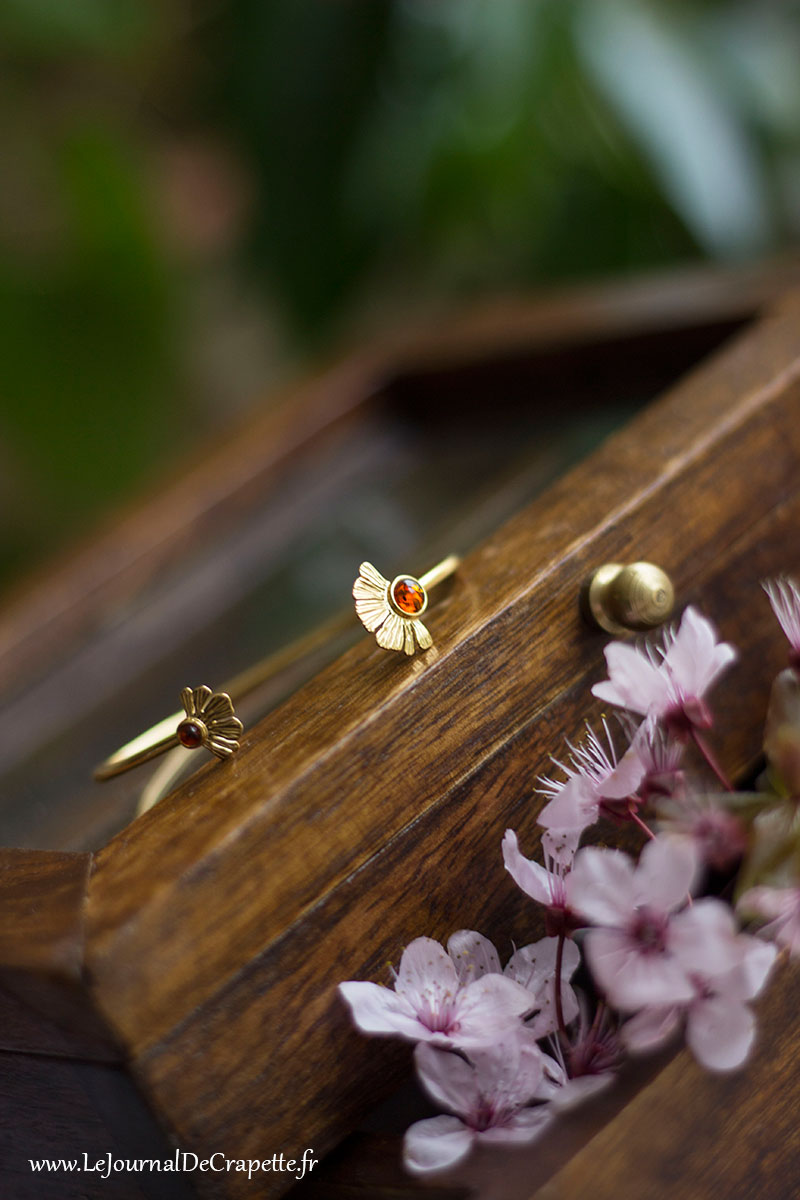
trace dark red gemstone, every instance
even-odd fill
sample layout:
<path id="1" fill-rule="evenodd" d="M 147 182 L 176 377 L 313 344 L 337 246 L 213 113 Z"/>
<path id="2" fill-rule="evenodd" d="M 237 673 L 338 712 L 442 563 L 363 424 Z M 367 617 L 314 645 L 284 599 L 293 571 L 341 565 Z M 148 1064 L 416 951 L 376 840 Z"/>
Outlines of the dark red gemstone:
<path id="1" fill-rule="evenodd" d="M 177 733 L 180 743 L 185 747 L 191 749 L 197 748 L 202 745 L 204 733 L 203 727 L 196 721 L 190 719 L 186 719 L 180 723 Z"/>

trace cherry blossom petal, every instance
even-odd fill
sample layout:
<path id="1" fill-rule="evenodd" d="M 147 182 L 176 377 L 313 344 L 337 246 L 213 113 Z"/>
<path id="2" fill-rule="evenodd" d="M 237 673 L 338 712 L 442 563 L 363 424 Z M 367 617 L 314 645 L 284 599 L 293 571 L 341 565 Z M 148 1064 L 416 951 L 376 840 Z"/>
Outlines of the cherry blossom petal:
<path id="1" fill-rule="evenodd" d="M 390 988 L 367 981 L 350 981 L 339 984 L 339 991 L 350 1007 L 355 1024 L 363 1032 L 373 1034 L 392 1034 L 415 1040 L 428 1035 L 427 1029 L 422 1026 L 409 1002 Z"/>
<path id="2" fill-rule="evenodd" d="M 664 912 L 671 912 L 685 902 L 690 892 L 700 866 L 699 852 L 692 839 L 662 835 L 648 842 L 642 850 L 636 870 L 634 900 L 635 904 L 647 904 Z"/>
<path id="3" fill-rule="evenodd" d="M 534 861 L 523 856 L 520 850 L 516 834 L 512 829 L 507 829 L 502 842 L 502 851 L 505 868 L 523 892 L 539 903 L 547 906 L 552 901 L 549 883 L 550 873 L 542 866 Z"/>
<path id="4" fill-rule="evenodd" d="M 561 1113 L 574 1109 L 605 1090 L 615 1081 L 616 1077 L 612 1072 L 604 1072 L 599 1074 L 579 1076 L 568 1080 L 561 1087 L 557 1089 L 550 1102 L 550 1107 L 554 1113 Z"/>
<path id="5" fill-rule="evenodd" d="M 566 1083 L 568 1078 L 564 1069 L 556 1059 L 542 1051 L 542 1076 L 533 1099 L 549 1101 Z"/>
<path id="6" fill-rule="evenodd" d="M 768 597 L 774 613 L 794 652 L 800 655 L 800 589 L 790 578 L 780 578 L 766 582 L 762 585 Z"/>
<path id="7" fill-rule="evenodd" d="M 583 830 L 551 830 L 545 829 L 542 835 L 542 848 L 544 853 L 555 862 L 565 866 L 571 866 L 578 847 Z"/>
<path id="8" fill-rule="evenodd" d="M 586 847 L 577 853 L 570 878 L 570 893 L 572 907 L 592 922 L 603 925 L 616 926 L 624 925 L 634 907 L 637 890 L 632 861 L 628 855 L 620 851 Z"/>
<path id="9" fill-rule="evenodd" d="M 585 945 L 587 959 L 594 977 L 606 994 L 613 1006 L 625 1012 L 666 1003 L 685 1003 L 692 999 L 694 990 L 680 962 L 671 954 L 658 952 L 642 953 L 636 942 L 625 932 L 613 929 L 592 929 L 586 934 Z"/>
<path id="10" fill-rule="evenodd" d="M 470 1050 L 470 1057 L 474 1064 L 478 1086 L 482 1100 L 490 1102 L 497 1116 L 497 1124 L 504 1123 L 504 1115 L 530 1103 L 536 1094 L 541 1082 L 543 1071 L 543 1055 L 533 1036 L 524 1028 L 513 1034 L 505 1036 L 493 1044 Z"/>
<path id="11" fill-rule="evenodd" d="M 560 1064 L 551 1056 L 542 1054 L 543 1074 L 535 1099 L 549 1101 L 553 1112 L 563 1112 L 574 1108 L 610 1086 L 616 1077 L 613 1072 L 602 1072 L 598 1074 L 580 1076 L 570 1079 Z"/>
<path id="12" fill-rule="evenodd" d="M 619 642 L 612 642 L 604 648 L 609 679 L 593 686 L 591 690 L 594 696 L 604 701 L 643 715 L 653 711 L 659 713 L 665 711 L 670 701 L 669 681 L 657 665 L 642 651 L 630 645 Z"/>
<path id="13" fill-rule="evenodd" d="M 430 938 L 420 937 L 411 942 L 403 952 L 395 985 L 396 992 L 405 997 L 416 1011 L 426 1009 L 439 1010 L 451 1002 L 458 988 L 458 979 L 454 963 L 440 943 Z"/>
<path id="14" fill-rule="evenodd" d="M 636 729 L 632 744 L 645 766 L 647 775 L 667 782 L 678 772 L 685 754 L 685 744 L 672 736 L 654 716 L 650 715 Z"/>
<path id="15" fill-rule="evenodd" d="M 638 745 L 634 741 L 628 748 L 614 769 L 604 781 L 600 784 L 598 789 L 603 799 L 612 800 L 621 800 L 635 794 L 640 786 L 646 774 L 646 766 L 640 754 Z"/>
<path id="16" fill-rule="evenodd" d="M 626 1047 L 633 1052 L 648 1052 L 660 1046 L 672 1036 L 678 1027 L 681 1017 L 681 1009 L 672 1006 L 646 1008 L 637 1013 L 622 1025 L 621 1036 Z"/>
<path id="17" fill-rule="evenodd" d="M 515 1027 L 520 1018 L 530 1012 L 534 1005 L 531 994 L 512 980 L 499 974 L 485 976 L 471 983 L 460 991 L 456 999 L 454 1019 L 454 1038 L 456 1025 L 458 1045 L 466 1046 L 495 1040 L 501 1035 Z"/>
<path id="18" fill-rule="evenodd" d="M 444 1170 L 455 1165 L 465 1159 L 471 1150 L 475 1134 L 456 1117 L 443 1115 L 417 1122 L 406 1131 L 403 1146 L 403 1162 L 406 1169 L 413 1174 L 420 1175 Z"/>
<path id="19" fill-rule="evenodd" d="M 768 923 L 759 930 L 759 936 L 774 940 L 780 945 L 786 947 L 792 957 L 800 956 L 800 888 L 775 888 L 760 886 L 748 890 L 741 897 L 737 907 L 746 914 L 771 918 Z"/>
<path id="20" fill-rule="evenodd" d="M 541 1135 L 553 1119 L 553 1114 L 545 1104 L 536 1107 L 520 1109 L 503 1124 L 491 1127 L 476 1134 L 477 1139 L 482 1142 L 498 1144 L 518 1144 L 529 1143 Z"/>
<path id="21" fill-rule="evenodd" d="M 734 922 L 730 908 L 720 900 L 713 898 L 704 898 L 694 902 L 692 906 L 672 918 L 669 929 L 669 948 L 687 972 L 695 973 L 705 977 L 712 976 L 735 967 L 742 954 L 736 943 Z"/>
<path id="22" fill-rule="evenodd" d="M 558 937 L 548 937 L 516 951 L 507 964 L 504 973 L 527 989 L 535 998 L 535 1007 L 540 1010 L 535 1017 L 527 1023 L 527 1027 L 537 1039 L 554 1032 L 558 1026 L 555 1001 L 555 971 L 558 941 Z M 574 942 L 567 940 L 564 944 L 562 955 L 562 1008 L 565 1021 L 568 1025 L 579 1013 L 577 997 L 568 982 L 580 963 L 580 952 Z"/>
<path id="23" fill-rule="evenodd" d="M 693 698 L 701 698 L 711 687 L 717 678 L 737 657 L 736 649 L 728 643 L 718 643 L 715 629 L 712 623 L 690 605 L 684 612 L 679 629 L 666 652 L 664 662 L 681 695 Z"/>
<path id="24" fill-rule="evenodd" d="M 502 970 L 497 952 L 492 942 L 476 931 L 459 930 L 449 938 L 447 945 L 447 951 L 455 965 L 459 983 L 463 987 L 489 973 L 501 974 Z"/>
<path id="25" fill-rule="evenodd" d="M 535 994 L 539 993 L 549 981 L 555 978 L 558 943 L 558 937 L 545 937 L 536 942 L 516 950 L 505 967 L 505 974 Z M 580 963 L 580 953 L 574 942 L 567 940 L 564 944 L 562 955 L 562 980 L 570 980 Z"/>
<path id="26" fill-rule="evenodd" d="M 782 916 L 785 910 L 786 892 L 795 892 L 795 889 L 786 889 L 762 886 L 749 889 L 740 898 L 737 907 L 746 913 L 754 913 L 770 919 Z M 800 889 L 797 893 L 798 905 L 800 907 Z"/>
<path id="27" fill-rule="evenodd" d="M 414 1061 L 418 1077 L 425 1090 L 434 1102 L 446 1109 L 463 1117 L 478 1107 L 480 1100 L 477 1075 L 473 1066 L 462 1058 L 459 1054 L 436 1048 L 421 1041 L 415 1048 Z"/>
<path id="28" fill-rule="evenodd" d="M 687 1020 L 687 1042 L 698 1061 L 709 1069 L 721 1071 L 732 1070 L 742 1065 L 747 1057 L 755 1037 L 755 1022 L 753 1014 L 747 1006 L 721 994 L 697 1002 L 690 1008 Z"/>
<path id="29" fill-rule="evenodd" d="M 742 959 L 734 973 L 735 977 L 727 993 L 742 1001 L 754 999 L 762 990 L 775 964 L 777 956 L 777 949 L 775 945 L 745 934 L 740 934 L 737 940 L 743 950 Z"/>
<path id="30" fill-rule="evenodd" d="M 538 817 L 538 823 L 551 834 L 552 839 L 563 840 L 576 847 L 582 833 L 597 821 L 599 801 L 597 794 L 586 778 L 581 775 L 574 775 L 566 781 L 563 787 L 544 807 Z"/>

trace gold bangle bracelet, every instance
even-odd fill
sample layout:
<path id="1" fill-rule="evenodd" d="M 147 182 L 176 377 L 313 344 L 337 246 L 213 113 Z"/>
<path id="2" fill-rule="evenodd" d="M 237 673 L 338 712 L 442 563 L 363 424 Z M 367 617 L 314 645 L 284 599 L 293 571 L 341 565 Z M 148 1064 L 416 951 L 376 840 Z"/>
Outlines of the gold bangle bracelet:
<path id="1" fill-rule="evenodd" d="M 313 631 L 240 673 L 225 684 L 223 690 L 214 693 L 209 687 L 184 688 L 181 694 L 184 710 L 170 715 L 120 748 L 95 768 L 94 777 L 100 781 L 109 779 L 170 752 L 144 789 L 137 810 L 137 815 L 151 807 L 166 794 L 184 770 L 187 761 L 185 751 L 204 747 L 223 760 L 237 752 L 243 725 L 234 712 L 234 705 L 284 671 L 346 631 L 354 623 L 351 609 L 331 619 Z M 461 561 L 456 555 L 451 555 L 416 580 L 410 576 L 399 576 L 386 590 L 407 582 L 419 584 L 425 593 L 454 573 Z M 403 611 L 402 620 L 406 625 L 416 618 Z M 356 609 L 363 623 L 368 626 L 356 602 Z M 403 644 L 390 646 L 400 650 Z"/>

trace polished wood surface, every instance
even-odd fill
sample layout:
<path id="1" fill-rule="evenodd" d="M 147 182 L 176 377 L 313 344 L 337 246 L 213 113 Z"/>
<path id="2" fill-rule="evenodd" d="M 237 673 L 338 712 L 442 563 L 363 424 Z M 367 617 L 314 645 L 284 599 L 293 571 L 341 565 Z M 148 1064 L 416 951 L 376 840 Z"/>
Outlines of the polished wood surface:
<path id="1" fill-rule="evenodd" d="M 499 843 L 505 826 L 515 824 L 531 851 L 535 835 L 531 781 L 566 733 L 573 734 L 588 711 L 588 686 L 601 675 L 602 638 L 582 626 L 576 602 L 580 583 L 599 561 L 647 557 L 668 569 L 683 601 L 699 602 L 743 653 L 724 702 L 722 754 L 730 768 L 741 771 L 754 761 L 768 684 L 783 652 L 759 584 L 764 572 L 799 569 L 797 471 L 800 448 L 800 307 L 796 299 L 696 372 L 467 558 L 447 597 L 430 610 L 436 650 L 424 660 L 400 661 L 366 639 L 246 735 L 237 760 L 201 776 L 98 853 L 89 895 L 87 951 L 97 1001 L 129 1049 L 137 1077 L 183 1141 L 196 1146 L 227 1136 L 247 1156 L 267 1146 L 329 1148 L 349 1130 L 401 1068 L 398 1046 L 363 1040 L 352 1033 L 334 988 L 341 978 L 380 978 L 405 942 L 423 932 L 440 937 L 465 924 L 505 938 L 536 935 L 535 924 L 500 867 Z"/>
<path id="2" fill-rule="evenodd" d="M 96 1013 L 86 993 L 84 974 L 84 908 L 91 861 L 89 854 L 64 854 L 56 852 L 34 852 L 0 849 L 0 894 L 2 906 L 0 937 L 0 1050 L 22 1050 L 116 1061 L 122 1055 L 106 1025 Z"/>
<path id="3" fill-rule="evenodd" d="M 236 759 L 202 771 L 149 814 L 119 832 L 92 855 L 4 851 L 9 894 L 0 943 L 0 982 L 9 992 L 8 1053 L 120 1058 L 172 1140 L 188 1149 L 249 1158 L 312 1148 L 321 1157 L 359 1127 L 366 1114 L 409 1073 L 409 1047 L 355 1035 L 335 988 L 346 977 L 388 981 L 388 966 L 412 937 L 472 926 L 495 938 L 502 949 L 540 935 L 534 913 L 501 867 L 500 840 L 507 825 L 517 829 L 527 854 L 537 843 L 532 780 L 596 709 L 588 689 L 602 674 L 603 636 L 583 626 L 578 609 L 579 585 L 602 561 L 650 558 L 670 572 L 682 603 L 697 602 L 741 650 L 741 659 L 717 695 L 720 756 L 733 773 L 751 769 L 760 751 L 759 731 L 771 677 L 782 663 L 783 646 L 759 583 L 766 574 L 800 571 L 800 298 L 795 294 L 731 341 L 467 555 L 458 576 L 435 593 L 428 618 L 435 650 L 411 660 L 388 654 L 366 635 L 246 734 Z M 7 660 L 33 680 L 43 669 L 50 639 L 76 637 L 99 620 L 108 597 L 161 569 L 146 510 L 128 519 L 119 572 L 107 564 L 82 605 L 78 594 L 104 556 L 89 550 L 56 580 L 54 610 L 9 613 Z M 197 470 L 184 507 L 155 506 L 177 524 L 164 546 L 201 537 Z M 308 429 L 330 420 L 346 443 L 355 390 L 363 399 L 364 375 L 342 376 L 341 406 L 317 411 Z M 252 1184 L 234 1175 L 192 1182 L 204 1195 L 253 1196 Z M 229 494 L 215 493 L 228 517 L 253 498 L 247 478 L 252 453 Z M 397 1163 L 387 1163 L 385 1187 L 377 1167 L 360 1195 L 406 1194 L 392 1189 Z M 442 374 L 419 354 L 418 399 Z M 636 1155 L 627 1160 L 622 1139 L 617 1176 L 648 1170 Z M 336 1187 L 358 1191 L 358 1155 Z M 576 1140 L 560 1173 L 592 1152 Z M 502 1195 L 502 1167 L 477 1195 Z M 233 465 L 227 448 L 218 462 L 220 484 Z M 676 1162 L 676 1195 L 692 1196 Z M 715 1137 L 733 1137 L 737 1127 L 715 1124 Z M 635 1094 L 650 1097 L 665 1071 Z M 613 354 L 601 386 L 613 389 Z M 46 606 L 46 583 L 29 594 Z M 302 426 L 282 443 L 302 444 Z M 491 372 L 475 388 L 475 399 L 488 388 Z M 36 621 L 47 631 L 36 645 Z M 267 480 L 269 465 L 252 469 Z"/>
<path id="4" fill-rule="evenodd" d="M 800 1128 L 797 1121 L 797 1052 L 800 1045 L 800 1013 L 797 1002 L 800 974 L 784 964 L 758 1005 L 759 1037 L 755 1053 L 745 1069 L 727 1076 L 703 1071 L 685 1049 L 544 1186 L 529 1189 L 525 1200 L 584 1200 L 589 1179 L 594 1200 L 715 1200 L 719 1197 L 795 1197 L 800 1179 Z"/>

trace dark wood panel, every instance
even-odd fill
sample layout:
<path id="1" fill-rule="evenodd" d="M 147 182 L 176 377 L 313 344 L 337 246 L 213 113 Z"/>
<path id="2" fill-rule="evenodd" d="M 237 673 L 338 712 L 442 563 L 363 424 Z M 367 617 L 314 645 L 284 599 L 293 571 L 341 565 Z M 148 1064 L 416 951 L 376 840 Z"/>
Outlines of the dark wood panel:
<path id="1" fill-rule="evenodd" d="M 90 864 L 89 854 L 66 854 L 0 849 L 2 921 L 0 925 L 0 1006 L 9 1018 L 0 1031 L 0 1048 L 41 1051 L 103 1059 L 118 1059 L 120 1052 L 102 1019 L 95 1011 L 84 982 L 84 908 Z"/>
<path id="2" fill-rule="evenodd" d="M 196 1194 L 189 1174 L 139 1170 L 111 1171 L 104 1180 L 104 1171 L 84 1171 L 84 1155 L 92 1168 L 101 1160 L 167 1159 L 173 1152 L 122 1069 L 111 1066 L 29 1055 L 0 1053 L 0 1193 L 4 1200 L 191 1200 Z M 32 1171 L 29 1159 L 73 1162 L 81 1170 Z"/>
<path id="3" fill-rule="evenodd" d="M 603 560 L 649 557 L 670 570 L 682 600 L 699 602 L 743 652 L 724 701 L 720 755 L 732 771 L 754 762 L 769 680 L 783 649 L 760 587 L 763 574 L 800 568 L 800 297 L 794 297 L 691 375 L 475 550 L 430 610 L 436 650 L 411 662 L 382 651 L 367 636 L 246 735 L 241 755 L 225 766 L 203 771 L 155 810 L 119 834 L 95 856 L 4 851 L 0 983 L 8 992 L 6 1046 L 11 1066 L 25 1071 L 28 1109 L 35 1109 L 39 1062 L 61 1079 L 85 1066 L 94 1080 L 111 1067 L 76 1059 L 121 1054 L 165 1128 L 187 1148 L 255 1156 L 313 1148 L 321 1154 L 356 1127 L 366 1108 L 408 1072 L 408 1047 L 357 1038 L 334 991 L 344 977 L 381 978 L 407 940 L 423 932 L 443 936 L 469 923 L 498 938 L 529 940 L 538 933 L 529 908 L 501 869 L 499 843 L 505 825 L 515 825 L 531 852 L 536 838 L 532 779 L 587 713 L 588 687 L 602 675 L 602 637 L 582 626 L 576 605 L 580 582 Z M 31 680 L 48 669 L 49 656 L 94 635 L 108 604 L 123 604 L 168 561 L 247 513 L 309 440 L 347 435 L 352 409 L 379 384 L 402 405 L 403 387 L 386 376 L 387 362 L 413 361 L 400 337 L 390 357 L 357 357 L 303 388 L 297 422 L 284 411 L 256 426 L 271 441 L 267 452 L 239 439 L 95 543 L 6 614 L 7 659 Z M 622 331 L 635 325 L 633 291 L 627 303 L 562 311 L 561 331 Z M 456 380 L 445 333 L 416 346 L 420 402 L 444 369 Z M 462 357 L 509 353 L 519 332 L 506 309 L 511 332 L 504 340 L 489 321 Z M 544 311 L 519 319 L 528 337 L 551 345 L 554 326 Z M 252 1195 L 240 1177 L 201 1181 L 207 1195 Z M 659 323 L 639 292 L 639 331 Z M 74 1076 L 53 1102 L 65 1120 Z M 492 371 L 476 370 L 475 388 L 490 390 Z M 613 386 L 612 357 L 606 362 L 605 390 Z M 75 1122 L 91 1119 L 78 1103 Z M 669 320 L 681 322 L 676 301 Z"/>
<path id="4" fill-rule="evenodd" d="M 786 1200 L 797 1195 L 800 1176 L 800 1128 L 797 1117 L 800 1089 L 797 1076 L 797 1053 L 800 1042 L 800 1011 L 796 1002 L 800 980 L 796 967 L 782 967 L 758 1005 L 759 1035 L 755 1053 L 745 1070 L 726 1076 L 703 1071 L 684 1050 L 611 1122 L 547 1184 L 529 1191 L 529 1200 L 583 1200 L 590 1191 L 595 1200 L 716 1200 L 723 1197 L 739 1200 L 764 1197 Z"/>
<path id="5" fill-rule="evenodd" d="M 584 714 L 589 683 L 601 676 L 602 638 L 581 626 L 576 603 L 579 584 L 592 567 L 608 559 L 650 557 L 671 571 L 683 600 L 697 600 L 744 651 L 726 716 L 722 751 L 731 768 L 743 769 L 757 753 L 764 695 L 782 649 L 759 585 L 762 572 L 797 568 L 797 463 L 800 452 L 800 303 L 796 299 L 687 379 L 469 557 L 445 600 L 430 611 L 437 649 L 424 660 L 399 661 L 365 640 L 247 735 L 241 755 L 226 768 L 206 772 L 100 852 L 90 886 L 88 960 L 99 1003 L 130 1049 L 138 1079 L 163 1116 L 190 1147 L 218 1137 L 246 1152 L 309 1145 L 324 1150 L 352 1126 L 377 1080 L 401 1069 L 396 1049 L 364 1043 L 350 1032 L 332 988 L 341 977 L 383 977 L 383 965 L 409 937 L 473 922 L 491 933 L 514 925 L 514 900 L 501 870 L 493 874 L 502 829 L 509 823 L 532 830 L 531 778 Z"/>

